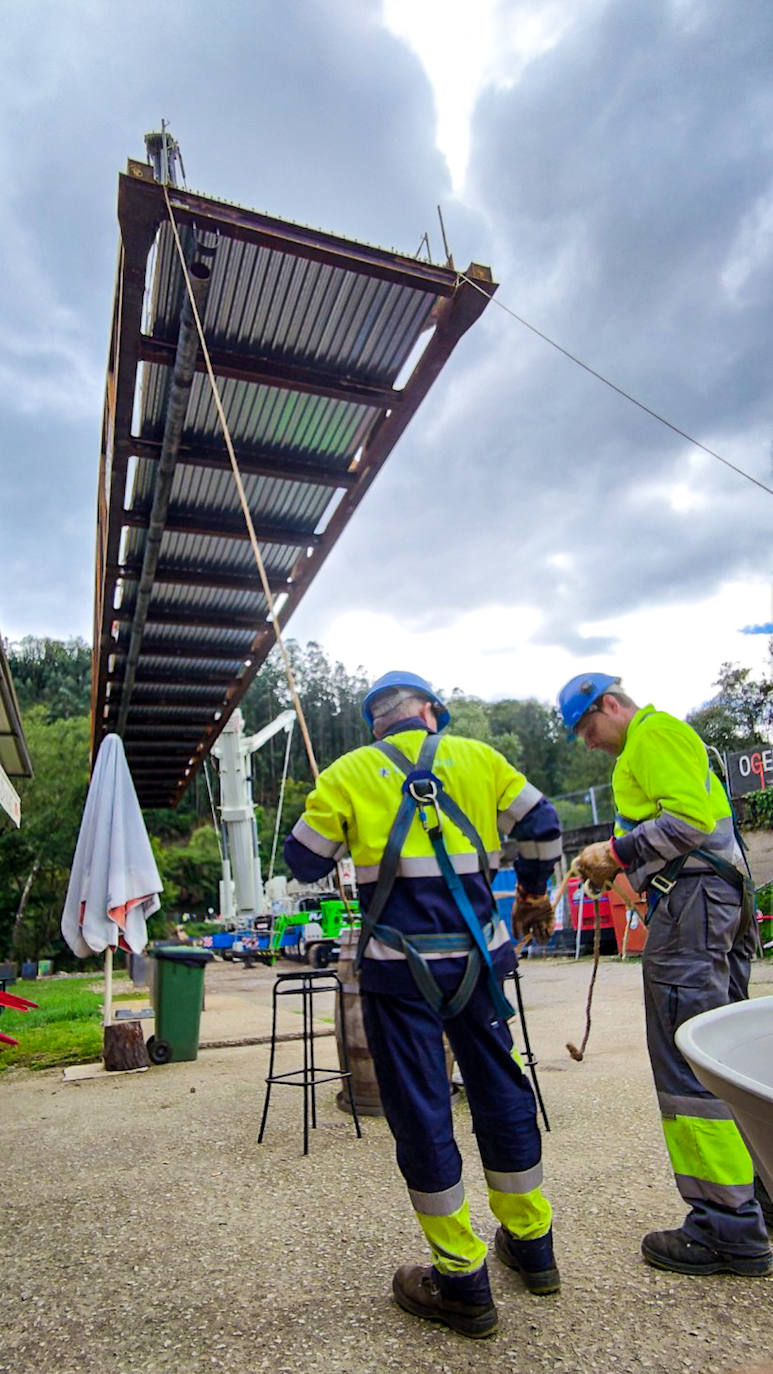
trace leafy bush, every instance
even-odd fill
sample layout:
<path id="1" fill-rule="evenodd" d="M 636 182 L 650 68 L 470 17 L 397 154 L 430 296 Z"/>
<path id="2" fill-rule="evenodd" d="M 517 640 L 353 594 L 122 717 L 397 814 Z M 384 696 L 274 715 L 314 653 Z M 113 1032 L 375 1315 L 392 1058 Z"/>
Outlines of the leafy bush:
<path id="1" fill-rule="evenodd" d="M 773 789 L 767 789 L 748 794 L 745 798 L 746 823 L 750 829 L 760 829 L 773 828 Z"/>

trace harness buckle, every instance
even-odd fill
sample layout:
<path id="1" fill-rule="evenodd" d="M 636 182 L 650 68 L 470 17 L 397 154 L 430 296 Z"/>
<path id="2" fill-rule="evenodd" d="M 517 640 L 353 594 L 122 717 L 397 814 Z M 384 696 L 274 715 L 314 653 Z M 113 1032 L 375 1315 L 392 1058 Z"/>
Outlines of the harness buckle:
<path id="1" fill-rule="evenodd" d="M 407 790 L 416 803 L 421 806 L 436 805 L 438 794 L 438 787 L 435 779 L 431 777 L 421 777 L 407 781 Z"/>
<path id="2" fill-rule="evenodd" d="M 656 874 L 650 879 L 649 885 L 657 890 L 662 895 L 668 896 L 675 885 L 675 881 L 664 877 L 662 873 Z"/>
<path id="3" fill-rule="evenodd" d="M 420 823 L 431 839 L 442 835 L 442 823 L 438 799 L 442 784 L 428 770 L 415 772 L 407 777 L 403 785 L 403 791 L 407 793 L 415 803 Z M 434 809 L 435 823 L 431 826 L 427 813 L 429 806 Z"/>

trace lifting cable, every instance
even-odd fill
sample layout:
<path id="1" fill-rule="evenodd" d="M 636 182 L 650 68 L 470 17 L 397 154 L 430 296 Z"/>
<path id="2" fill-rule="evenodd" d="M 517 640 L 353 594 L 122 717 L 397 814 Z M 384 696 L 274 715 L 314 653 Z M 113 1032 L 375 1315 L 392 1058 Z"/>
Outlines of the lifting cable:
<path id="1" fill-rule="evenodd" d="M 519 315 L 496 296 L 491 296 L 473 279 L 462 273 L 458 273 L 458 278 L 474 288 L 515 320 L 578 366 L 603 383 L 622 397 L 690 443 L 769 494 L 773 495 L 773 489 L 692 436 L 586 363 Z"/>
<path id="2" fill-rule="evenodd" d="M 278 839 L 283 807 L 284 795 L 289 766 L 292 741 L 292 720 L 287 733 L 287 737 L 279 797 L 268 873 L 268 881 L 272 880 Z"/>
<path id="3" fill-rule="evenodd" d="M 292 701 L 300 727 L 312 775 L 315 780 L 320 774 L 306 720 L 297 690 L 290 660 L 282 636 L 273 598 L 256 534 L 243 483 L 205 337 L 202 323 L 195 299 L 166 183 L 161 184 L 171 227 L 212 393 L 213 399 L 222 430 L 249 538 L 267 605 L 276 643 L 279 648 Z M 339 892 L 346 911 L 351 911 L 345 894 L 343 878 L 340 864 L 336 862 L 336 868 Z"/>
<path id="4" fill-rule="evenodd" d="M 210 777 L 206 757 L 203 761 L 203 769 L 215 833 L 217 841 L 221 864 L 224 859 L 223 847 L 219 822 L 217 817 Z"/>

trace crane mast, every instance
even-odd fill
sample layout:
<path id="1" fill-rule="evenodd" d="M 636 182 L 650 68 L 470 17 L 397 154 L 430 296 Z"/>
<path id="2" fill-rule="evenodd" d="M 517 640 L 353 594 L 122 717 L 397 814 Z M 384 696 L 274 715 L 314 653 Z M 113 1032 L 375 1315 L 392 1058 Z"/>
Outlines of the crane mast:
<path id="1" fill-rule="evenodd" d="M 265 902 L 258 847 L 258 838 L 252 793 L 251 756 L 281 730 L 290 731 L 294 726 L 295 714 L 293 710 L 285 710 L 271 723 L 252 735 L 244 735 L 244 721 L 241 710 L 236 708 L 212 748 L 212 755 L 218 760 L 219 770 L 220 813 L 223 857 L 220 891 L 220 909 L 223 920 L 247 926 L 265 910 Z"/>

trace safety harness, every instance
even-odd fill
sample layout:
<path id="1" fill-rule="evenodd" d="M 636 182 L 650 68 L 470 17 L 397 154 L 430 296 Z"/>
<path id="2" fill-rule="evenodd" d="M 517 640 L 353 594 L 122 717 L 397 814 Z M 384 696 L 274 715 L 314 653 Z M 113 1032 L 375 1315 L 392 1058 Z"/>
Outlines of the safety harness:
<path id="1" fill-rule="evenodd" d="M 508 1020 L 515 1012 L 503 993 L 494 972 L 488 942 L 500 920 L 492 890 L 488 856 L 479 833 L 462 810 L 445 791 L 442 780 L 432 772 L 432 765 L 442 734 L 427 734 L 415 764 L 393 744 L 383 740 L 373 745 L 406 775 L 401 790 L 403 795 L 380 863 L 375 891 L 362 921 L 355 965 L 358 971 L 371 936 L 404 955 L 417 987 L 434 1011 L 444 1020 L 450 1020 L 463 1010 L 476 987 L 482 964 L 487 968 L 489 988 L 496 1015 Z M 406 934 L 379 921 L 393 888 L 404 842 L 416 813 L 430 841 L 441 875 L 470 933 Z M 482 928 L 459 875 L 455 870 L 443 840 L 441 812 L 448 818 L 474 847 L 491 897 L 492 921 Z M 456 954 L 467 951 L 466 967 L 459 986 L 451 996 L 444 993 L 431 971 L 426 955 L 432 953 Z M 434 811 L 434 822 L 427 816 L 430 808 Z"/>
<path id="2" fill-rule="evenodd" d="M 648 880 L 648 908 L 643 918 L 645 925 L 649 924 L 662 897 L 669 895 L 677 881 L 683 876 L 692 877 L 696 870 L 683 871 L 688 858 L 697 858 L 709 865 L 718 875 L 742 894 L 742 933 L 746 930 L 753 919 L 755 907 L 755 891 L 746 854 L 746 847 L 739 830 L 733 806 L 723 779 L 720 775 L 719 780 L 728 802 L 734 835 L 743 856 L 747 872 L 746 876 L 729 861 L 700 848 L 691 850 L 668 861 L 661 870 Z M 617 813 L 614 824 L 627 833 L 641 823 Z M 655 712 L 651 709 L 641 717 L 640 724 Z M 707 786 L 711 770 L 709 765 L 707 776 Z"/>
<path id="3" fill-rule="evenodd" d="M 688 859 L 696 858 L 704 862 L 719 876 L 741 893 L 742 903 L 742 931 L 746 930 L 753 916 L 755 903 L 755 890 L 750 876 L 745 875 L 729 861 L 702 848 L 695 848 L 668 861 L 661 870 L 648 879 L 648 906 L 643 918 L 645 925 L 649 924 L 662 897 L 669 895 L 678 880 L 682 877 L 697 876 L 700 870 L 684 870 Z M 615 818 L 616 827 L 630 833 L 639 823 L 618 813 Z M 734 825 L 735 832 L 735 818 L 731 808 Z"/>

